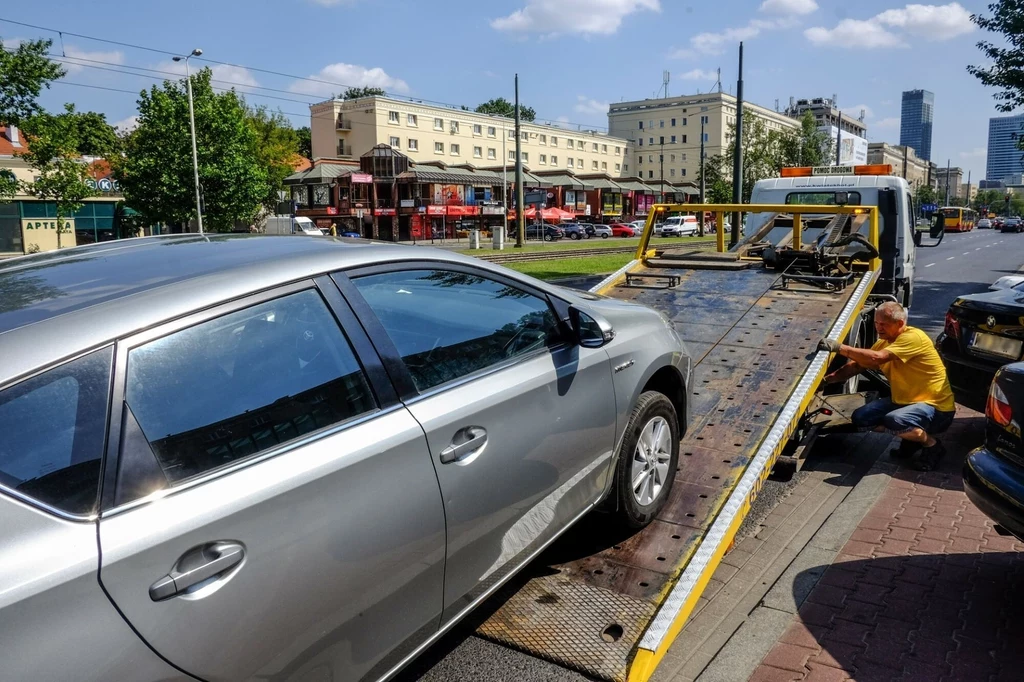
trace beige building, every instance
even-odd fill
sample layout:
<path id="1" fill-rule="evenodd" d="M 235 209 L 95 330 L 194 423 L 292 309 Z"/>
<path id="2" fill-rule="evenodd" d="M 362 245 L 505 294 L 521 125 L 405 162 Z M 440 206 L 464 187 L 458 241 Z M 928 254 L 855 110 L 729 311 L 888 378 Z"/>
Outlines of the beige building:
<path id="1" fill-rule="evenodd" d="M 468 164 L 478 167 L 496 166 L 515 159 L 514 122 L 510 119 L 462 110 L 384 97 L 373 96 L 351 100 L 332 100 L 310 106 L 312 155 L 314 159 L 325 158 L 355 160 L 378 144 L 387 144 L 417 162 L 441 161 L 449 165 Z M 631 174 L 626 167 L 629 162 L 629 141 L 593 131 L 573 131 L 554 126 L 525 123 L 521 126 L 522 162 L 534 171 L 555 169 L 577 173 L 605 173 L 617 177 Z"/>
<path id="2" fill-rule="evenodd" d="M 894 174 L 904 178 L 913 190 L 929 182 L 929 162 L 919 158 L 911 147 L 890 144 L 883 142 L 868 143 L 867 164 L 888 164 L 892 166 Z"/>
<path id="3" fill-rule="evenodd" d="M 960 190 L 959 197 L 964 200 L 969 204 L 973 203 L 977 196 L 979 190 L 977 183 L 963 183 Z"/>
<path id="4" fill-rule="evenodd" d="M 818 127 L 833 126 L 845 132 L 865 139 L 868 131 L 863 118 L 864 112 L 860 111 L 856 118 L 840 110 L 835 104 L 834 99 L 828 98 L 796 99 L 790 97 L 790 103 L 785 112 L 789 116 L 795 119 L 800 120 L 808 110 L 814 117 Z"/>
<path id="5" fill-rule="evenodd" d="M 948 168 L 939 166 L 936 170 L 937 190 L 939 201 L 945 201 L 948 188 L 948 196 L 949 200 L 962 198 L 961 191 L 963 184 L 963 172 L 961 168 L 957 167 Z"/>
<path id="6" fill-rule="evenodd" d="M 705 158 L 725 153 L 730 127 L 736 121 L 736 97 L 725 93 L 708 93 L 676 97 L 612 103 L 609 109 L 609 135 L 628 140 L 631 150 L 631 157 L 624 160 L 623 174 L 637 176 L 644 180 L 695 181 L 699 174 L 701 125 L 703 121 L 705 140 Z M 772 110 L 746 102 L 743 108 L 775 130 L 797 130 L 799 122 Z"/>

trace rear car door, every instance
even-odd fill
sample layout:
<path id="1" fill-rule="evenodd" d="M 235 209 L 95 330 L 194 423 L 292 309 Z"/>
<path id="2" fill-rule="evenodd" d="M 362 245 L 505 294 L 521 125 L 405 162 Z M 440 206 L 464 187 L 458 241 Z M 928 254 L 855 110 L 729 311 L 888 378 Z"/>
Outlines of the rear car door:
<path id="1" fill-rule="evenodd" d="M 118 608 L 146 642 L 177 667 L 204 680 L 267 679 L 355 680 L 378 677 L 437 630 L 441 608 L 445 544 L 442 502 L 422 429 L 396 398 L 377 357 L 332 283 L 327 279 L 324 292 L 308 281 L 259 295 L 139 334 L 118 344 L 113 423 L 119 425 L 117 463 L 108 482 L 115 495 L 100 520 L 101 582 Z"/>
<path id="2" fill-rule="evenodd" d="M 615 434 L 615 405 L 606 350 L 582 348 L 570 342 L 546 294 L 516 281 L 461 265 L 425 263 L 377 268 L 335 277 L 384 356 L 391 358 L 403 377 L 399 388 L 411 413 L 425 430 L 444 499 L 448 534 L 444 619 L 450 619 L 506 577 L 592 505 L 609 483 Z"/>

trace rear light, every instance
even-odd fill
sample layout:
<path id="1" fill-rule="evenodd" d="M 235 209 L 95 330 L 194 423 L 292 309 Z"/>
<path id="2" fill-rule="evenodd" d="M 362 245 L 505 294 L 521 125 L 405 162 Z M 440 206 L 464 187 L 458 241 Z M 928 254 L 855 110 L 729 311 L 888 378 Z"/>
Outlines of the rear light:
<path id="1" fill-rule="evenodd" d="M 988 395 L 985 412 L 987 417 L 1001 426 L 1006 427 L 1011 423 L 1013 418 L 1012 409 L 1005 394 L 994 379 Z"/>
<path id="2" fill-rule="evenodd" d="M 959 322 L 952 313 L 951 311 L 947 311 L 945 315 L 945 332 L 949 335 L 957 339 L 960 339 L 960 326 Z"/>

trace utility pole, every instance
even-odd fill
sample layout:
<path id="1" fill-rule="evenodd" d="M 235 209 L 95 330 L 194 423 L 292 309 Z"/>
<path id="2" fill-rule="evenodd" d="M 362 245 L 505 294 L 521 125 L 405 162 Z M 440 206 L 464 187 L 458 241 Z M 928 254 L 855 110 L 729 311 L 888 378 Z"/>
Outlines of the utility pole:
<path id="1" fill-rule="evenodd" d="M 701 119 L 700 157 L 699 155 L 700 171 L 700 193 L 699 200 L 701 204 L 705 203 L 705 134 L 705 119 L 702 114 Z"/>
<path id="2" fill-rule="evenodd" d="M 947 171 L 945 177 L 945 201 L 944 206 L 949 206 L 950 196 L 949 197 L 950 191 L 950 159 L 947 159 Z"/>
<path id="3" fill-rule="evenodd" d="M 522 248 L 525 237 L 525 220 L 523 175 L 521 151 L 521 123 L 518 84 L 518 74 L 515 74 L 515 112 L 514 117 L 515 139 L 515 152 L 516 156 L 515 164 L 516 200 L 516 221 L 517 231 L 515 248 Z"/>
<path id="4" fill-rule="evenodd" d="M 964 199 L 964 206 L 970 207 L 971 203 L 971 196 L 970 198 L 971 190 L 971 171 L 969 170 L 968 174 L 968 178 L 966 195 Z"/>
<path id="5" fill-rule="evenodd" d="M 733 203 L 738 204 L 742 203 L 743 189 L 743 42 L 739 43 L 739 66 L 737 86 L 736 107 L 735 148 L 733 171 Z M 737 210 L 733 215 L 731 230 L 730 248 L 739 242 L 741 213 Z"/>
<path id="6" fill-rule="evenodd" d="M 907 177 L 908 151 L 908 146 L 904 144 L 903 149 L 903 160 L 902 175 L 905 180 Z"/>
<path id="7" fill-rule="evenodd" d="M 659 140 L 660 148 L 659 160 L 660 162 L 660 177 L 661 203 L 665 203 L 664 178 L 664 136 L 660 136 Z"/>

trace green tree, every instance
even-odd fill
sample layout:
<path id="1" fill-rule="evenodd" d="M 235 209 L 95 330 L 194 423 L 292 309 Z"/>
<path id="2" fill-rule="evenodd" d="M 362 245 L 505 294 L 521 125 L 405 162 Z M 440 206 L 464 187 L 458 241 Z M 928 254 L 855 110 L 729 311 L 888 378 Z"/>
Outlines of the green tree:
<path id="1" fill-rule="evenodd" d="M 349 100 L 372 96 L 386 96 L 386 93 L 384 89 L 377 87 L 350 87 L 338 96 L 340 99 Z"/>
<path id="2" fill-rule="evenodd" d="M 65 232 L 63 226 L 65 221 L 82 207 L 84 199 L 97 193 L 86 184 L 88 177 L 88 167 L 79 157 L 78 149 L 81 143 L 74 106 L 67 104 L 64 113 L 57 115 L 39 114 L 23 121 L 28 140 L 27 150 L 20 155 L 35 172 L 34 180 L 21 183 L 23 191 L 43 201 L 55 202 L 56 208 L 58 249 L 62 247 L 61 233 Z"/>
<path id="3" fill-rule="evenodd" d="M 180 224 L 195 218 L 195 200 L 188 104 L 184 79 L 167 82 L 140 93 L 138 127 L 124 138 L 124 153 L 110 160 L 128 204 L 139 212 L 147 224 L 158 223 Z M 211 87 L 211 70 L 206 68 L 192 76 L 199 173 L 203 199 L 203 218 L 213 231 L 229 231 L 236 221 L 251 222 L 267 195 L 267 170 L 260 160 L 257 139 L 243 100 L 233 91 L 217 94 Z"/>
<path id="4" fill-rule="evenodd" d="M 77 128 L 78 146 L 78 152 L 85 156 L 107 157 L 112 155 L 118 151 L 120 141 L 113 126 L 108 123 L 104 114 L 95 112 L 77 112 L 71 111 Z"/>
<path id="5" fill-rule="evenodd" d="M 53 41 L 41 40 L 21 42 L 16 49 L 7 50 L 0 39 L 0 122 L 20 126 L 26 120 L 42 111 L 37 101 L 43 87 L 49 88 L 50 83 L 63 77 L 66 72 L 58 63 L 51 61 L 46 55 Z"/>
<path id="6" fill-rule="evenodd" d="M 299 137 L 286 118 L 281 113 L 268 111 L 263 105 L 249 110 L 248 118 L 256 140 L 256 158 L 266 171 L 267 182 L 262 204 L 271 213 L 278 201 L 277 192 L 284 189 L 284 179 L 294 171 L 293 163 L 296 159 L 299 147 Z"/>
<path id="7" fill-rule="evenodd" d="M 793 134 L 786 133 L 782 135 L 784 155 L 783 166 L 823 166 L 832 164 L 835 154 L 835 142 L 830 135 L 819 129 L 813 114 L 807 110 L 800 121 L 800 128 Z"/>
<path id="8" fill-rule="evenodd" d="M 732 187 L 725 172 L 726 158 L 722 155 L 717 155 L 705 158 L 703 177 L 705 188 L 705 203 L 731 203 L 732 195 Z M 702 176 L 699 166 L 696 181 L 699 188 Z"/>
<path id="9" fill-rule="evenodd" d="M 303 126 L 296 129 L 298 141 L 298 148 L 297 150 L 300 155 L 309 159 L 312 159 L 311 139 L 311 129 L 307 126 Z"/>
<path id="10" fill-rule="evenodd" d="M 17 192 L 19 184 L 15 176 L 12 171 L 5 169 L 0 169 L 0 203 L 6 203 L 12 200 Z"/>
<path id="11" fill-rule="evenodd" d="M 1024 104 L 1024 2 L 1020 0 L 999 0 L 988 5 L 991 16 L 976 14 L 971 15 L 972 21 L 984 30 L 998 35 L 1008 45 L 1004 47 L 985 41 L 978 42 L 977 46 L 983 53 L 988 63 L 982 66 L 970 65 L 966 69 L 985 85 L 999 90 L 994 96 L 998 111 L 1010 112 Z"/>
<path id="12" fill-rule="evenodd" d="M 748 202 L 754 185 L 759 180 L 767 178 L 778 177 L 781 168 L 790 164 L 788 154 L 793 150 L 792 132 L 770 129 L 763 120 L 754 116 L 752 112 L 744 112 L 743 131 L 743 194 L 741 201 Z M 733 168 L 736 149 L 735 124 L 729 127 L 726 152 L 724 156 L 729 177 Z"/>
<path id="13" fill-rule="evenodd" d="M 474 112 L 485 114 L 503 116 L 509 118 L 514 118 L 515 112 L 515 105 L 502 97 L 492 99 L 477 106 Z M 533 108 L 520 104 L 520 117 L 522 121 L 533 122 L 536 117 L 536 113 Z"/>
<path id="14" fill-rule="evenodd" d="M 937 197 L 935 190 L 930 185 L 922 184 L 916 189 L 916 199 L 918 206 L 926 204 L 932 204 L 936 203 Z"/>

